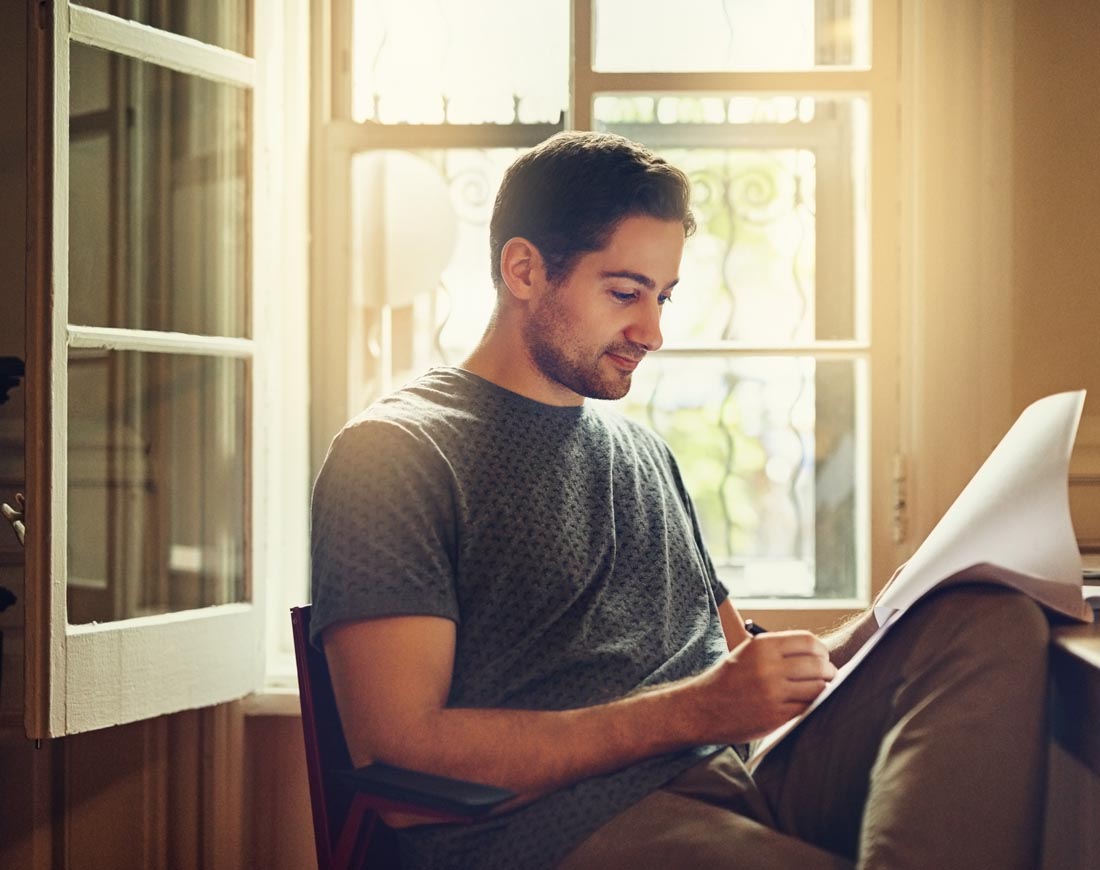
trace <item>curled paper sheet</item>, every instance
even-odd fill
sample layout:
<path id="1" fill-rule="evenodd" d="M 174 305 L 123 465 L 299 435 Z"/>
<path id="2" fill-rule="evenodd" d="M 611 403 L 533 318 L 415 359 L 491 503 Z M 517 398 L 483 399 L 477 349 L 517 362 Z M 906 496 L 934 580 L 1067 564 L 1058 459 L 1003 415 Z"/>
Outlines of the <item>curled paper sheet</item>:
<path id="1" fill-rule="evenodd" d="M 1083 597 L 1082 563 L 1069 511 L 1068 476 L 1070 457 L 1085 398 L 1084 390 L 1051 395 L 1032 404 L 1024 411 L 912 557 L 895 574 L 873 607 L 879 628 L 851 658 L 805 713 L 758 741 L 749 765 L 754 765 L 840 686 L 914 603 L 934 589 L 962 582 L 986 582 L 1008 586 L 1026 593 L 1050 611 L 1084 622 L 1092 622 L 1094 613 Z"/>

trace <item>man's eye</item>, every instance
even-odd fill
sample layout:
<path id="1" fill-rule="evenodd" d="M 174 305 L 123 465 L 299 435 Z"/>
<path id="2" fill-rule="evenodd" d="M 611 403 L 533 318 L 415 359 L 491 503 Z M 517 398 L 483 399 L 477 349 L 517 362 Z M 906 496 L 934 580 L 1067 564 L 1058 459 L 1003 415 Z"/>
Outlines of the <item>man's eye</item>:
<path id="1" fill-rule="evenodd" d="M 617 300 L 623 302 L 633 301 L 637 295 L 635 292 L 629 291 L 611 291 L 611 295 Z"/>
<path id="2" fill-rule="evenodd" d="M 672 298 L 671 294 L 662 294 L 658 296 L 658 303 L 662 306 L 666 304 L 672 302 Z"/>

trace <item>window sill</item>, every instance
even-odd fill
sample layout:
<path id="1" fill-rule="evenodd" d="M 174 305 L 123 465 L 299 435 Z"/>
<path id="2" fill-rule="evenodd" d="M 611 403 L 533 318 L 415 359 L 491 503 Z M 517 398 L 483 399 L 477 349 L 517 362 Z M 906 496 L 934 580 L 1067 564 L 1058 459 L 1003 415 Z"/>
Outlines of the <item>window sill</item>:
<path id="1" fill-rule="evenodd" d="M 300 716 L 300 704 L 295 659 L 293 654 L 280 651 L 269 653 L 267 670 L 264 685 L 257 691 L 241 699 L 241 705 L 244 715 L 248 717 L 273 716 Z"/>
<path id="2" fill-rule="evenodd" d="M 299 695 L 297 687 L 276 687 L 268 686 L 258 692 L 251 694 L 241 699 L 241 707 L 245 717 L 299 717 L 301 713 Z"/>

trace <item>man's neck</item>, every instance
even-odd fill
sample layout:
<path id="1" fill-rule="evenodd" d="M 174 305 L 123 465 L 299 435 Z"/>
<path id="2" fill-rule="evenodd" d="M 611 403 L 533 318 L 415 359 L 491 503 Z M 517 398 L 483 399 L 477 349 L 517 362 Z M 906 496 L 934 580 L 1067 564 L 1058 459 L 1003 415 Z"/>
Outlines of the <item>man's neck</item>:
<path id="1" fill-rule="evenodd" d="M 510 322 L 510 318 L 498 315 L 494 316 L 477 347 L 460 367 L 498 386 L 541 403 L 558 406 L 574 406 L 583 404 L 584 397 L 547 378 L 535 364 L 525 343 L 518 325 Z"/>

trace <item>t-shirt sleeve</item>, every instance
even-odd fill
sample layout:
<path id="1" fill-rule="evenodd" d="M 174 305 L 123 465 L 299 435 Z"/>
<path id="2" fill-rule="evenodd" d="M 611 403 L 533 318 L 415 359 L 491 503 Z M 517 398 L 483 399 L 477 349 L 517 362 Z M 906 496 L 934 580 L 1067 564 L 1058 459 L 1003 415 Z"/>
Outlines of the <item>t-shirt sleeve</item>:
<path id="1" fill-rule="evenodd" d="M 388 616 L 429 615 L 459 620 L 454 584 L 454 497 L 447 464 L 431 441 L 389 421 L 369 420 L 348 425 L 334 440 L 314 487 L 311 512 L 312 638 L 316 644 L 323 629 L 339 621 Z"/>
<path id="2" fill-rule="evenodd" d="M 705 570 L 707 579 L 711 586 L 714 594 L 716 604 L 721 605 L 729 596 L 729 591 L 722 581 L 718 578 L 716 570 L 702 536 L 700 525 L 693 503 L 682 478 L 679 467 L 670 449 L 665 444 L 665 450 L 675 481 L 677 492 L 684 505 L 690 519 L 696 546 Z"/>

